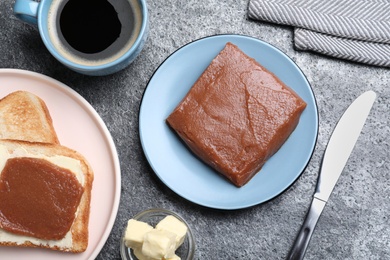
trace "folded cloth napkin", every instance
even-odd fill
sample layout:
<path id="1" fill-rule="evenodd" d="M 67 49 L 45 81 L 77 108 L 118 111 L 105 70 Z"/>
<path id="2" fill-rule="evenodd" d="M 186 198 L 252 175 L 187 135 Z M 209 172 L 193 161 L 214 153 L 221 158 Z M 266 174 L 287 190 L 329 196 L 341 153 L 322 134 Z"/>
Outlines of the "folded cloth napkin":
<path id="1" fill-rule="evenodd" d="M 390 0 L 249 0 L 248 11 L 248 17 L 252 19 L 287 25 L 294 26 L 294 47 L 299 50 L 308 50 L 313 51 L 334 57 L 379 66 L 390 67 Z"/>

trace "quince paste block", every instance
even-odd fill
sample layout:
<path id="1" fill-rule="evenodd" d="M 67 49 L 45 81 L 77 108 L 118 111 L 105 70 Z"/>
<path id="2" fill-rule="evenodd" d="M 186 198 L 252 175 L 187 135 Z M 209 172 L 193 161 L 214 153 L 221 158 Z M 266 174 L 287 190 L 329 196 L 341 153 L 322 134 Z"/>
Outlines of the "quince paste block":
<path id="1" fill-rule="evenodd" d="M 297 126 L 300 117 L 307 104 L 295 92 L 272 73 L 262 66 L 255 60 L 248 56 L 232 43 L 227 43 L 223 50 L 215 57 L 207 68 L 197 80 L 184 98 L 167 118 L 168 124 L 197 156 L 237 186 L 240 187 L 247 183 L 262 167 L 267 160 L 280 148 Z"/>

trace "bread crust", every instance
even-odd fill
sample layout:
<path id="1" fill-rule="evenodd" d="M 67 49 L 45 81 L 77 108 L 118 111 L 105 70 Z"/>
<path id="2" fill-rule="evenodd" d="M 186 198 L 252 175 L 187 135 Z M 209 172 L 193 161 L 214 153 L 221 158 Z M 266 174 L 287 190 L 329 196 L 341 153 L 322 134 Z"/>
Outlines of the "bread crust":
<path id="1" fill-rule="evenodd" d="M 21 244 L 7 241 L 0 241 L 0 246 L 36 247 L 75 253 L 84 252 L 88 245 L 88 241 L 89 227 L 88 229 L 91 197 L 92 186 L 94 177 L 92 169 L 87 160 L 79 152 L 64 146 L 58 144 L 54 144 L 16 140 L 0 140 L 0 147 L 6 147 L 9 154 L 13 154 L 18 149 L 23 149 L 32 155 L 49 157 L 54 156 L 63 156 L 75 159 L 79 161 L 83 175 L 84 181 L 83 185 L 84 191 L 78 208 L 76 217 L 72 225 L 70 230 L 72 234 L 72 245 L 68 247 L 66 246 L 52 246 L 47 243 L 35 244 L 28 241 Z"/>
<path id="2" fill-rule="evenodd" d="M 0 139 L 11 139 L 28 141 L 33 142 L 40 142 L 60 144 L 54 128 L 52 119 L 48 109 L 44 101 L 36 95 L 26 91 L 19 90 L 9 94 L 0 100 Z"/>

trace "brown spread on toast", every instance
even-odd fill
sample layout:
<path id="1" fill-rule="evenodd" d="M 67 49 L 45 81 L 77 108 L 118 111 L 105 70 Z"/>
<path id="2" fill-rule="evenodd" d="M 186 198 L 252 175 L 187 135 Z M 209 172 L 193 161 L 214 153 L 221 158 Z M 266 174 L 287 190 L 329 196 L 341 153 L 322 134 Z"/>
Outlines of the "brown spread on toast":
<path id="1" fill-rule="evenodd" d="M 23 157 L 8 159 L 4 168 L 1 173 L 0 184 L 0 227 L 5 230 L 13 233 L 23 235 L 49 240 L 58 240 L 63 238 L 70 229 L 74 220 L 77 208 L 84 190 L 74 174 L 69 170 L 60 167 L 44 159 Z"/>

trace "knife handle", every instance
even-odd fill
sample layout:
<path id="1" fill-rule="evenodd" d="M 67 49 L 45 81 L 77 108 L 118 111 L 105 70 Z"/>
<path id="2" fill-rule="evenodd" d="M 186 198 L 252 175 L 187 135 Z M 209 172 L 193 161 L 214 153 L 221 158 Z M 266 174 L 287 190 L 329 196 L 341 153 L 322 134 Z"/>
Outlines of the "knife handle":
<path id="1" fill-rule="evenodd" d="M 314 197 L 311 204 L 310 208 L 306 216 L 305 220 L 297 237 L 287 258 L 287 260 L 302 260 L 305 254 L 307 248 L 309 244 L 311 237 L 316 225 L 319 218 L 326 203 L 326 202 L 318 199 Z"/>

